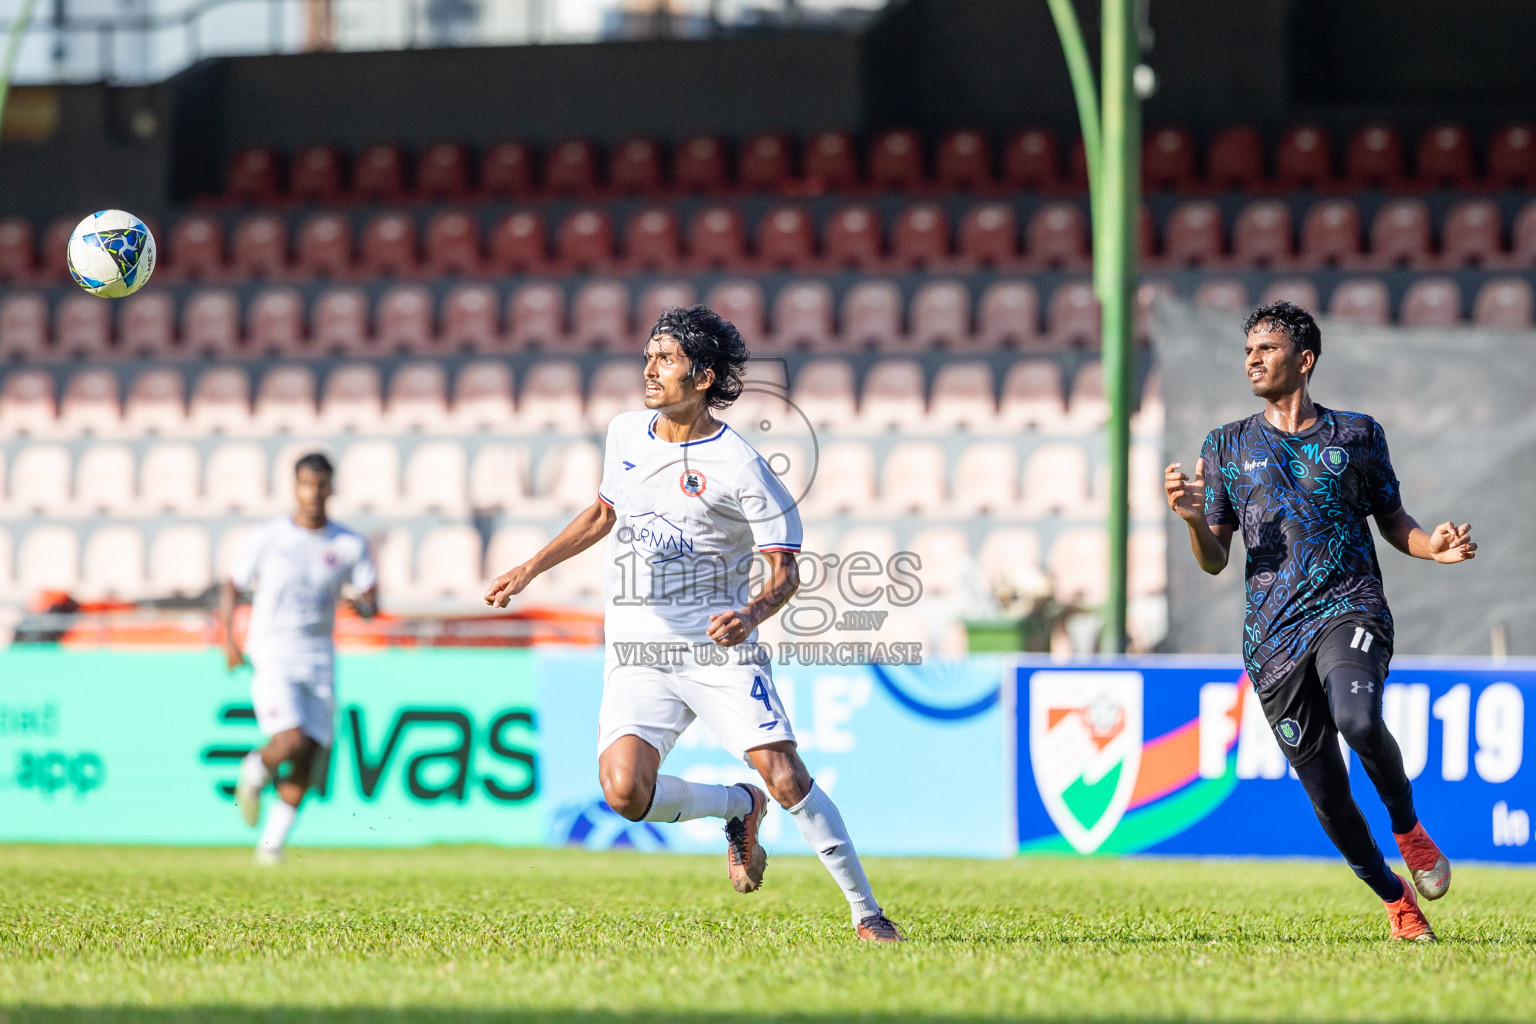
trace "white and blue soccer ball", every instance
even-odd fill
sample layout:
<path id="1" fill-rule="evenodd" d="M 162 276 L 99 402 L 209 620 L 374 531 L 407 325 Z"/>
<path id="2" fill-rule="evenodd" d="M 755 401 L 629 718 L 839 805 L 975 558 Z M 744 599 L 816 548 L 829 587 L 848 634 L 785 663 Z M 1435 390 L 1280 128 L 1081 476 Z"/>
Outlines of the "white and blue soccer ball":
<path id="1" fill-rule="evenodd" d="M 70 238 L 67 251 L 68 268 L 75 281 L 88 293 L 107 298 L 121 298 L 132 294 L 147 283 L 154 270 L 156 259 L 155 240 L 145 223 L 130 213 L 118 210 L 103 210 L 88 216 L 77 225 Z"/>

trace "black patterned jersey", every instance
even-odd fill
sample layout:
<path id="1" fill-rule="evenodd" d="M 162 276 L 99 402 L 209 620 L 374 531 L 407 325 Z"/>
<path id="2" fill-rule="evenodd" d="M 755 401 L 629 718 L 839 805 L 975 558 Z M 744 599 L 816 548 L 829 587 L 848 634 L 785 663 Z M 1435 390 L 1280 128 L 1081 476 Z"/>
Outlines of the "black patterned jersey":
<path id="1" fill-rule="evenodd" d="M 1209 525 L 1230 524 L 1242 530 L 1246 551 L 1247 602 L 1242 653 L 1250 678 L 1258 690 L 1290 671 L 1325 625 L 1350 613 L 1374 617 L 1390 630 L 1391 620 L 1367 517 L 1399 509 L 1400 491 L 1382 428 L 1368 415 L 1317 408 L 1317 420 L 1305 430 L 1292 433 L 1275 430 L 1261 413 L 1220 427 L 1208 435 L 1201 450 L 1206 484 L 1205 515 Z"/>

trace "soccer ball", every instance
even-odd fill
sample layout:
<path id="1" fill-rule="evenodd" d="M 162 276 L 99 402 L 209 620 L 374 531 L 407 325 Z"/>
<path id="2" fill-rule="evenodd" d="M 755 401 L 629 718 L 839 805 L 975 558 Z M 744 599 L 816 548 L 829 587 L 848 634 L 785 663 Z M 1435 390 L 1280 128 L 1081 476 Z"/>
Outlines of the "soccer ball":
<path id="1" fill-rule="evenodd" d="M 118 210 L 103 210 L 88 216 L 77 225 L 70 238 L 67 250 L 68 268 L 75 281 L 90 294 L 108 298 L 121 298 L 134 293 L 148 281 L 155 267 L 156 249 L 154 238 L 146 225 L 132 214 Z"/>

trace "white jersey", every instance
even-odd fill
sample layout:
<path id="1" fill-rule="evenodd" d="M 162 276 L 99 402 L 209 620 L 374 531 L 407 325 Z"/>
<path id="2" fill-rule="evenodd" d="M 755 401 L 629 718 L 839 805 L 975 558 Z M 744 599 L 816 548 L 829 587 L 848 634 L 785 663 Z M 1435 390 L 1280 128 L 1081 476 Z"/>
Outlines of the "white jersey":
<path id="1" fill-rule="evenodd" d="M 332 656 L 335 609 L 343 584 L 349 584 L 361 594 L 376 585 L 376 569 L 364 537 L 332 521 L 318 531 L 301 527 L 285 515 L 260 524 L 252 533 L 231 569 L 231 579 L 241 590 L 255 589 L 246 645 L 254 658 L 276 661 Z"/>
<path id="2" fill-rule="evenodd" d="M 604 573 L 606 638 L 707 642 L 710 615 L 746 605 L 754 551 L 799 551 L 803 532 L 795 502 L 760 454 L 727 424 L 709 437 L 678 443 L 665 442 L 655 435 L 656 413 L 643 410 L 619 414 L 608 427 L 599 499 L 614 509 L 617 519 L 607 539 Z"/>

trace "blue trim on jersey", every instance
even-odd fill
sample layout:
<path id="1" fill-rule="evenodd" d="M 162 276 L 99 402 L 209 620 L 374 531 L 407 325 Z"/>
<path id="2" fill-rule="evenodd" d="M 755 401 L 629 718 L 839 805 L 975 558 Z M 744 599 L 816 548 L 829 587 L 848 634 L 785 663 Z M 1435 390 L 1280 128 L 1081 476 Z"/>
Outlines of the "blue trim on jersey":
<path id="1" fill-rule="evenodd" d="M 801 545 L 795 544 L 781 543 L 783 544 L 773 544 L 759 547 L 758 550 L 764 552 L 791 551 L 801 551 Z"/>
<path id="2" fill-rule="evenodd" d="M 721 428 L 717 433 L 709 437 L 678 443 L 680 447 L 685 447 L 705 443 L 716 440 L 723 436 L 729 428 L 727 424 L 722 423 Z M 650 438 L 657 439 L 654 429 L 654 425 L 659 417 L 659 413 L 653 416 L 647 427 L 647 432 Z"/>
<path id="3" fill-rule="evenodd" d="M 599 490 L 598 495 L 599 500 L 611 508 L 614 508 L 614 502 L 606 496 Z"/>

